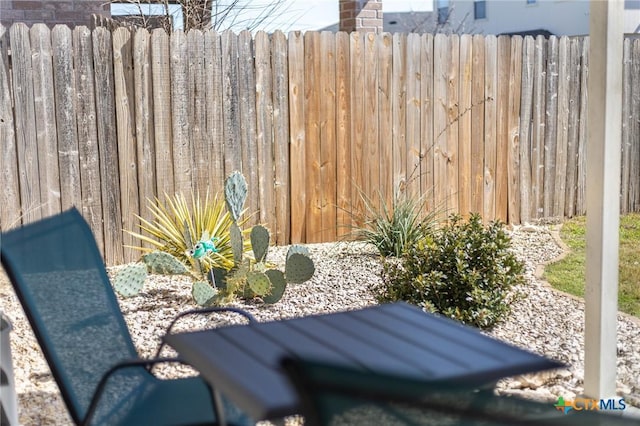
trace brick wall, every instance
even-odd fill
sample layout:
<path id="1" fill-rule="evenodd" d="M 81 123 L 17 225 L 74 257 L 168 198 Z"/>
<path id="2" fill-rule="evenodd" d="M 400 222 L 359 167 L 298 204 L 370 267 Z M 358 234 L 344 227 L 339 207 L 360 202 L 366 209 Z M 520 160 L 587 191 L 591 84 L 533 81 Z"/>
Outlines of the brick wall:
<path id="1" fill-rule="evenodd" d="M 340 23 L 339 30 L 348 32 L 357 31 L 380 33 L 383 31 L 383 21 L 382 0 L 339 0 Z"/>
<path id="2" fill-rule="evenodd" d="M 44 23 L 51 27 L 57 24 L 65 24 L 71 27 L 78 25 L 85 25 L 89 26 L 91 22 L 91 14 L 97 14 L 110 16 L 110 8 L 109 1 L 105 0 L 0 0 L 0 23 L 6 26 L 8 26 L 15 22 L 23 22 L 30 26 L 35 23 Z"/>

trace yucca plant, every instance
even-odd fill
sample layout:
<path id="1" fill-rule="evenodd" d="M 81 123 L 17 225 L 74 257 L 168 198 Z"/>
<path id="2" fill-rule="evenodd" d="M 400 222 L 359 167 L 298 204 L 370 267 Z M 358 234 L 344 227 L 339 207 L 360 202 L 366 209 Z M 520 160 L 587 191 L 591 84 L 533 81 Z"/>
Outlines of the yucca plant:
<path id="1" fill-rule="evenodd" d="M 186 264 L 190 264 L 193 270 L 198 270 L 203 275 L 213 268 L 229 269 L 234 266 L 233 253 L 230 242 L 230 228 L 233 223 L 233 219 L 225 207 L 225 201 L 216 194 L 211 200 L 208 192 L 203 200 L 199 195 L 191 197 L 190 204 L 181 193 L 171 197 L 165 194 L 164 203 L 158 198 L 149 202 L 148 208 L 154 218 L 150 221 L 139 216 L 141 230 L 148 235 L 131 231 L 125 231 L 152 246 L 150 247 L 133 247 L 143 252 L 162 251 L 170 254 Z M 201 238 L 216 238 L 216 251 L 197 260 L 187 254 Z"/>

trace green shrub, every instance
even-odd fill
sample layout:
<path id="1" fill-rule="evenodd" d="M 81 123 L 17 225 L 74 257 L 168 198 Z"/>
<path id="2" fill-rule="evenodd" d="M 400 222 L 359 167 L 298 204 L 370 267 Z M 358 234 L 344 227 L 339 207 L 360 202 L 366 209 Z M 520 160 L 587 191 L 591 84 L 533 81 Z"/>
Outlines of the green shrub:
<path id="1" fill-rule="evenodd" d="M 511 242 L 500 222 L 492 222 L 485 228 L 479 215 L 473 214 L 466 222 L 458 215 L 450 216 L 448 224 L 440 229 L 431 233 L 404 252 L 400 259 L 387 259 L 384 264 L 382 283 L 374 287 L 379 303 L 403 300 L 423 307 L 429 311 L 439 313 L 467 324 L 489 329 L 509 313 L 511 300 L 518 294 L 511 291 L 512 286 L 523 282 L 523 264 L 508 250 Z"/>
<path id="2" fill-rule="evenodd" d="M 426 212 L 425 200 L 409 198 L 405 195 L 395 195 L 390 207 L 383 202 L 379 204 L 360 191 L 360 196 L 364 205 L 364 213 L 354 221 L 362 225 L 355 225 L 353 234 L 357 240 L 373 244 L 384 257 L 392 256 L 399 257 L 406 248 L 413 246 L 427 234 L 434 226 L 436 219 L 437 211 Z"/>

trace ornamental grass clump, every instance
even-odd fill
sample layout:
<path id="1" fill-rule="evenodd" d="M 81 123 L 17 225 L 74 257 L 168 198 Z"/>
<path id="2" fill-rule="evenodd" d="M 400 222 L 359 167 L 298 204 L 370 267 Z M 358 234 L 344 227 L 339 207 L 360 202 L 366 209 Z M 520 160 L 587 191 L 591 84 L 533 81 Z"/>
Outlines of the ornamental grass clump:
<path id="1" fill-rule="evenodd" d="M 520 295 L 512 287 L 524 282 L 523 271 L 525 266 L 509 250 L 511 240 L 500 222 L 494 221 L 485 227 L 479 215 L 473 213 L 466 222 L 458 215 L 451 215 L 447 224 L 435 231 L 427 233 L 425 237 L 405 251 L 399 259 L 387 259 L 384 263 L 381 283 L 373 288 L 379 302 L 405 301 L 470 325 L 485 329 L 490 328 L 505 318 L 509 312 L 512 301 Z"/>

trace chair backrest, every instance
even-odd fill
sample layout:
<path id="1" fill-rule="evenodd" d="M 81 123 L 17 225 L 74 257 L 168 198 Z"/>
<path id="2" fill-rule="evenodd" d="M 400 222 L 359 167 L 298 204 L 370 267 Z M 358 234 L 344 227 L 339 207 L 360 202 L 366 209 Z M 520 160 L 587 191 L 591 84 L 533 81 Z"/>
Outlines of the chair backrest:
<path id="1" fill-rule="evenodd" d="M 74 208 L 59 215 L 42 220 L 2 234 L 0 241 L 1 261 L 19 298 L 72 417 L 77 422 L 84 418 L 92 396 L 100 379 L 109 367 L 122 360 L 138 356 L 107 275 L 102 258 L 89 227 L 78 211 Z"/>
<path id="2" fill-rule="evenodd" d="M 357 370 L 316 361 L 296 359 L 284 359 L 282 365 L 299 394 L 305 425 L 314 426 L 362 425 L 381 424 L 398 426 L 443 425 L 487 426 L 492 425 L 530 425 L 623 426 L 638 425 L 638 419 L 600 413 L 596 411 L 572 410 L 567 414 L 557 409 L 552 402 L 544 403 L 512 397 L 501 397 L 488 390 L 477 390 L 466 388 L 462 385 L 443 382 L 437 383 L 427 383 L 398 376 Z"/>

